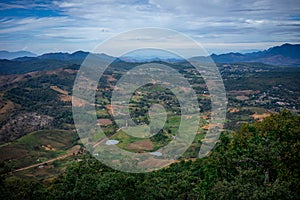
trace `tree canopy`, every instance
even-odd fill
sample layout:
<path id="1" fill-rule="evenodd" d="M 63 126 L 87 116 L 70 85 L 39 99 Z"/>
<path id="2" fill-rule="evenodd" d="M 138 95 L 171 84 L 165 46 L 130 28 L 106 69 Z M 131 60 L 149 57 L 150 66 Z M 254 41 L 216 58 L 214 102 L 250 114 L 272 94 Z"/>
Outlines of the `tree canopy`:
<path id="1" fill-rule="evenodd" d="M 299 139 L 300 135 L 300 117 L 295 115 L 288 111 L 283 111 L 278 114 L 273 114 L 263 121 L 244 125 L 237 131 L 233 133 L 223 133 L 217 145 L 210 156 L 200 159 L 179 162 L 173 164 L 166 168 L 149 173 L 141 174 L 131 174 L 113 170 L 105 166 L 87 154 L 81 162 L 75 162 L 66 168 L 66 172 L 53 179 L 48 179 L 41 182 L 29 181 L 16 178 L 1 176 L 0 199 L 300 199 L 300 183 L 299 179 L 300 159 L 299 155 L 300 149 Z"/>

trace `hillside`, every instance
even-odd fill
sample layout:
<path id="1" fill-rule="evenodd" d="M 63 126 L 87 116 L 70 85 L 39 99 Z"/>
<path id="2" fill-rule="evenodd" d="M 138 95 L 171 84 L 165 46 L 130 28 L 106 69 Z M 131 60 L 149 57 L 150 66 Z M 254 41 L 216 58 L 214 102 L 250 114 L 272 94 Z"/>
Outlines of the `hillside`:
<path id="1" fill-rule="evenodd" d="M 56 53 L 48 53 L 35 57 L 20 57 L 9 60 L 5 59 L 0 60 L 0 75 L 9 74 L 21 74 L 36 71 L 52 70 L 73 65 L 80 65 L 88 55 L 93 56 L 100 61 L 111 61 L 128 63 L 139 63 L 157 61 L 172 63 L 180 63 L 184 61 L 178 58 L 164 57 L 137 58 L 133 57 L 121 57 L 120 59 L 104 54 L 91 54 L 88 52 L 79 51 L 72 53 L 64 53 L 60 52 Z M 217 63 L 231 63 L 250 62 L 262 63 L 281 66 L 300 66 L 300 44 L 293 45 L 291 44 L 284 44 L 280 46 L 273 47 L 267 50 L 244 54 L 238 53 L 230 53 L 217 55 L 212 53 L 211 58 Z M 190 58 L 190 60 L 202 61 L 204 62 L 210 59 L 207 57 L 201 56 Z"/>
<path id="2" fill-rule="evenodd" d="M 300 163 L 298 154 L 300 146 L 299 139 L 299 128 L 300 118 L 286 111 L 272 115 L 263 121 L 245 125 L 239 130 L 233 133 L 224 133 L 211 155 L 202 159 L 187 160 L 175 163 L 166 168 L 148 173 L 141 173 L 131 174 L 111 169 L 89 155 L 80 157 L 69 164 L 64 174 L 60 176 L 40 181 L 9 177 L 1 180 L 0 197 L 4 199 L 98 199 L 104 197 L 108 199 L 207 199 L 299 199 L 300 193 L 299 175 Z M 42 169 L 35 169 L 41 173 L 47 168 L 51 169 L 53 165 L 47 165 Z"/>
<path id="3" fill-rule="evenodd" d="M 199 72 L 187 62 L 171 62 L 155 61 L 154 63 L 167 65 L 182 74 L 195 91 L 199 104 L 199 118 L 198 129 L 191 145 L 177 160 L 173 159 L 172 164 L 160 170 L 149 173 L 132 174 L 116 171 L 104 165 L 94 158 L 95 154 L 88 152 L 82 141 L 87 138 L 79 138 L 74 125 L 71 102 L 73 85 L 81 62 L 87 56 L 88 52 L 76 52 L 72 54 L 66 53 L 51 53 L 36 57 L 24 57 L 11 60 L 3 60 L 0 78 L 0 169 L 1 197 L 8 199 L 57 198 L 74 199 L 95 198 L 102 194 L 108 199 L 126 199 L 133 196 L 136 200 L 147 190 L 148 199 L 206 199 L 229 199 L 241 194 L 244 199 L 250 196 L 254 199 L 259 195 L 266 198 L 285 197 L 297 198 L 298 193 L 292 190 L 297 186 L 297 161 L 299 126 L 300 102 L 300 68 L 291 66 L 277 66 L 253 62 L 217 64 L 226 90 L 228 101 L 227 117 L 220 142 L 208 158 L 198 159 L 198 153 L 205 139 L 205 135 L 209 129 L 217 126 L 210 123 L 211 113 L 211 99 L 206 83 Z M 167 113 L 165 125 L 156 134 L 149 138 L 141 138 L 126 134 L 127 122 L 117 126 L 111 103 L 111 96 L 118 81 L 131 69 L 143 63 L 127 62 L 117 58 L 105 71 L 99 82 L 93 105 L 96 109 L 97 125 L 101 127 L 112 144 L 96 133 L 87 139 L 87 145 L 96 148 L 101 144 L 112 145 L 133 153 L 159 153 L 160 149 L 176 138 L 181 118 L 181 109 L 178 100 L 172 91 L 158 84 L 148 84 L 137 89 L 132 96 L 128 105 L 132 120 L 141 125 L 149 124 L 150 119 L 148 113 L 153 104 L 161 104 Z M 100 61 L 104 59 L 111 61 L 115 58 L 101 54 L 93 56 Z M 81 108 L 90 103 L 83 99 L 75 98 Z M 155 159 L 139 163 L 146 166 L 158 163 Z M 145 134 L 139 129 L 131 129 L 133 134 Z M 198 116 L 185 116 L 197 123 L 198 118 Z M 112 162 L 120 164 L 124 161 L 116 157 Z M 231 54 L 236 57 L 244 54 Z M 132 162 L 133 168 L 136 163 Z M 151 192 L 154 187 L 155 192 Z"/>
<path id="4" fill-rule="evenodd" d="M 10 59 L 8 60 L 20 57 L 33 57 L 37 56 L 37 55 L 31 52 L 27 51 L 19 51 L 15 52 L 3 51 L 4 50 L 0 51 L 0 59 Z"/>
<path id="5" fill-rule="evenodd" d="M 92 56 L 96 59 L 107 61 L 110 60 L 114 60 L 114 58 L 105 54 L 89 54 L 88 52 L 78 51 L 73 53 L 48 53 L 35 57 L 20 57 L 10 60 L 4 59 L 0 60 L 0 75 L 17 74 L 22 74 L 30 72 L 41 71 L 52 70 L 56 69 L 70 66 L 75 65 L 80 65 L 88 55 Z"/>
<path id="6" fill-rule="evenodd" d="M 289 66 L 299 66 L 300 64 L 300 44 L 287 44 L 287 43 L 280 46 L 273 47 L 263 51 L 261 51 L 250 53 L 243 54 L 239 53 L 229 53 L 217 55 L 212 53 L 211 57 L 215 62 L 220 63 L 226 63 L 249 62 L 258 62 L 266 64 L 276 65 Z M 199 56 L 201 57 L 196 57 L 190 58 L 193 60 L 203 61 L 207 60 L 207 57 Z"/>

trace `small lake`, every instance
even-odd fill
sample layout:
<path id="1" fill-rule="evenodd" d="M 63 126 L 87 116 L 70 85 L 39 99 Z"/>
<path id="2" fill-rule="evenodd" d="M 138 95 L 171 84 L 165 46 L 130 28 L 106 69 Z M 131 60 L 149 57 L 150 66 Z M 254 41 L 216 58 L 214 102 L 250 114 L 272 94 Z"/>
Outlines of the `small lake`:
<path id="1" fill-rule="evenodd" d="M 162 153 L 160 152 L 150 152 L 151 155 L 158 156 L 162 156 Z"/>
<path id="2" fill-rule="evenodd" d="M 105 144 L 108 145 L 115 145 L 119 143 L 119 141 L 117 140 L 107 140 Z"/>

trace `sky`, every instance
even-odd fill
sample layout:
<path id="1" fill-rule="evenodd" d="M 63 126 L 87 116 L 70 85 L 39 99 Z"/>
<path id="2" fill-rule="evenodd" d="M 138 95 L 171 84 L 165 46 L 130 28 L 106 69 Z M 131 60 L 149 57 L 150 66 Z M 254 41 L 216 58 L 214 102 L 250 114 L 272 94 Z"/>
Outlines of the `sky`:
<path id="1" fill-rule="evenodd" d="M 138 28 L 153 27 L 168 28 L 182 33 L 190 37 L 199 43 L 210 53 L 241 52 L 248 52 L 264 49 L 285 43 L 300 43 L 300 0 L 202 0 L 78 0 L 46 1 L 37 0 L 11 1 L 1 0 L 0 5 L 0 50 L 16 51 L 25 50 L 40 54 L 48 52 L 73 52 L 78 50 L 91 51 L 102 42 L 123 32 Z"/>

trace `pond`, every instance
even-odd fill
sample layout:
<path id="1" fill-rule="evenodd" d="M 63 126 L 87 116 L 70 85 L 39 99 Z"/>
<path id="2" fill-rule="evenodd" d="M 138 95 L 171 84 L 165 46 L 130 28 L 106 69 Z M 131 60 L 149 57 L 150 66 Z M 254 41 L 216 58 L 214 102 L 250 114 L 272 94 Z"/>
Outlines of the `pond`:
<path id="1" fill-rule="evenodd" d="M 105 144 L 108 145 L 115 145 L 119 143 L 119 141 L 117 140 L 107 140 Z"/>
<path id="2" fill-rule="evenodd" d="M 160 152 L 150 152 L 151 155 L 158 156 L 162 156 L 162 153 Z"/>

